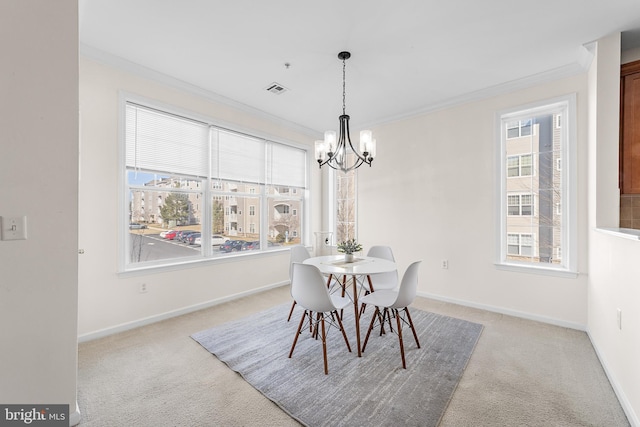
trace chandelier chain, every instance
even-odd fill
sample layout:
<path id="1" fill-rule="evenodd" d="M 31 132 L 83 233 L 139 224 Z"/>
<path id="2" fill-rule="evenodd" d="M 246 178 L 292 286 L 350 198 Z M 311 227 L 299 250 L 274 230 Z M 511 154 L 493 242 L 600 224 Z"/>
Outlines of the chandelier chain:
<path id="1" fill-rule="evenodd" d="M 346 114 L 346 100 L 345 102 L 346 96 L 346 59 L 343 59 L 343 107 L 343 115 Z"/>

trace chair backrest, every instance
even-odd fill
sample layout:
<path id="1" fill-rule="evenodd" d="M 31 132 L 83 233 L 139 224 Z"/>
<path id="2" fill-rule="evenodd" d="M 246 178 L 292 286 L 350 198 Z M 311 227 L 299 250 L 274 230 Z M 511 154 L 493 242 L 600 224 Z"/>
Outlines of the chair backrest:
<path id="1" fill-rule="evenodd" d="M 381 285 L 383 289 L 391 289 L 397 287 L 398 283 L 398 272 L 397 270 L 389 272 L 371 275 L 372 282 L 375 290 L 377 284 Z M 387 246 L 377 245 L 370 248 L 366 256 L 389 260 L 395 262 L 395 261 L 391 247 Z"/>
<path id="2" fill-rule="evenodd" d="M 293 263 L 301 263 L 306 259 L 310 258 L 310 254 L 304 245 L 296 245 L 291 247 L 290 252 L 290 267 L 289 274 L 290 280 L 292 277 L 292 269 Z"/>
<path id="3" fill-rule="evenodd" d="M 422 261 L 416 261 L 409 266 L 403 275 L 396 301 L 392 306 L 392 308 L 401 308 L 409 306 L 413 301 L 417 293 L 418 275 L 418 269 Z"/>
<path id="4" fill-rule="evenodd" d="M 392 250 L 389 246 L 385 246 L 377 245 L 378 246 L 373 246 L 368 250 L 367 256 L 385 259 L 396 262 L 395 261 Z"/>
<path id="5" fill-rule="evenodd" d="M 309 264 L 293 263 L 292 268 L 291 294 L 293 298 L 299 305 L 308 310 L 316 312 L 331 312 L 335 309 L 327 288 L 324 277 L 317 267 Z"/>

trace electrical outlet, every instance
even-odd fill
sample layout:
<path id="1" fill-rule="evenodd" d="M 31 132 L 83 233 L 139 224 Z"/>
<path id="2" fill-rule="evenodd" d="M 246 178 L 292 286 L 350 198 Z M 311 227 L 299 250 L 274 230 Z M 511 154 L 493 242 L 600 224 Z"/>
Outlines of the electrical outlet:
<path id="1" fill-rule="evenodd" d="M 139 292 L 142 293 L 146 293 L 148 291 L 146 283 L 140 283 L 139 288 Z"/>
<path id="2" fill-rule="evenodd" d="M 442 260 L 441 264 L 441 268 L 444 269 L 448 269 L 448 260 L 444 259 L 446 260 Z"/>
<path id="3" fill-rule="evenodd" d="M 621 330 L 622 328 L 622 313 L 621 309 L 618 308 L 617 311 L 617 324 L 619 329 Z"/>

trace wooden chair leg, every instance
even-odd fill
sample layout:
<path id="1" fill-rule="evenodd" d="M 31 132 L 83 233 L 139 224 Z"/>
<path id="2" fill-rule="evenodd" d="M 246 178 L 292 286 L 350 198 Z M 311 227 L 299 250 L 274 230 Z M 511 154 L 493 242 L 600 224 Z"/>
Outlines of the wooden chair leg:
<path id="1" fill-rule="evenodd" d="M 287 322 L 289 322 L 292 316 L 292 314 L 296 305 L 296 301 L 294 300 L 291 307 L 288 317 Z"/>
<path id="2" fill-rule="evenodd" d="M 387 313 L 387 318 L 390 330 L 390 332 L 393 332 L 393 328 L 391 320 L 391 314 L 393 314 L 395 318 L 397 310 L 392 309 L 390 313 L 388 309 L 385 309 Z M 383 331 L 382 331 L 383 333 L 385 332 Z"/>
<path id="3" fill-rule="evenodd" d="M 332 317 L 335 312 L 335 317 L 336 317 L 343 336 L 349 352 L 351 352 L 351 348 L 343 325 L 339 315 L 338 315 L 337 311 L 335 311 L 332 313 Z"/>
<path id="4" fill-rule="evenodd" d="M 342 290 L 341 295 L 342 297 L 346 297 L 345 296 L 346 289 L 345 291 L 346 285 L 346 275 L 343 275 L 342 283 L 341 286 Z M 344 310 L 342 309 L 341 308 L 340 314 L 340 318 L 343 319 Z"/>
<path id="5" fill-rule="evenodd" d="M 319 311 L 316 316 L 316 320 L 314 329 L 313 330 L 312 335 L 317 341 L 319 334 L 318 326 L 319 326 L 321 318 L 321 316 L 323 320 L 323 313 L 319 313 Z"/>
<path id="6" fill-rule="evenodd" d="M 373 329 L 375 320 L 380 315 L 378 306 L 375 310 L 375 311 L 370 323 L 361 351 L 364 352 L 365 349 L 372 329 Z"/>
<path id="7" fill-rule="evenodd" d="M 324 371 L 325 375 L 328 375 L 327 351 L 326 344 L 326 338 L 325 325 L 324 314 L 320 314 L 321 321 L 322 335 L 323 354 L 324 362 Z"/>
<path id="8" fill-rule="evenodd" d="M 403 368 L 406 369 L 406 365 L 404 347 L 403 343 L 402 330 L 400 318 L 399 314 L 396 309 L 394 309 L 394 313 L 396 317 L 397 325 L 397 329 L 398 327 L 397 333 L 399 340 L 399 345 L 401 353 Z"/>
<path id="9" fill-rule="evenodd" d="M 413 324 L 412 319 L 409 312 L 408 307 L 405 307 L 404 311 L 405 310 L 409 324 L 413 333 L 414 338 L 418 348 L 420 348 L 420 345 L 416 331 Z"/>
<path id="10" fill-rule="evenodd" d="M 288 357 L 291 358 L 301 331 L 307 313 L 306 309 L 302 316 L 298 327 L 296 333 L 290 352 Z"/>

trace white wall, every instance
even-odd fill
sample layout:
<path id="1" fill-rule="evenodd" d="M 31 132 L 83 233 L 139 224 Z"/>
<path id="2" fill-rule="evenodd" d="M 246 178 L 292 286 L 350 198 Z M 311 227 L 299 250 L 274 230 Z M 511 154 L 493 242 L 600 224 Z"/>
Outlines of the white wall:
<path id="1" fill-rule="evenodd" d="M 640 276 L 640 241 L 627 239 L 598 231 L 595 227 L 617 227 L 618 205 L 619 92 L 620 70 L 620 35 L 616 34 L 599 41 L 596 46 L 596 56 L 589 72 L 590 148 L 591 160 L 589 164 L 589 173 L 592 183 L 589 193 L 590 204 L 589 239 L 588 333 L 616 391 L 632 425 L 640 427 L 640 334 L 640 288 L 637 281 Z M 618 309 L 622 310 L 622 329 L 618 327 Z"/>
<path id="2" fill-rule="evenodd" d="M 79 257 L 79 334 L 81 339 L 87 339 L 139 325 L 178 313 L 195 309 L 267 287 L 287 283 L 289 254 L 285 251 L 263 256 L 252 256 L 189 268 L 151 273 L 118 274 L 118 205 L 118 99 L 120 91 L 136 94 L 181 109 L 203 115 L 234 126 L 302 144 L 311 144 L 313 137 L 289 129 L 281 123 L 220 104 L 191 88 L 178 89 L 162 83 L 171 79 L 137 70 L 129 64 L 120 64 L 116 67 L 105 65 L 100 59 L 100 54 L 91 59 L 83 57 L 80 62 L 81 158 L 79 244 L 85 253 Z M 311 231 L 319 230 L 320 203 L 318 196 L 311 201 Z M 320 174 L 311 163 L 312 185 L 318 187 Z M 147 283 L 148 293 L 139 293 L 139 283 Z"/>
<path id="3" fill-rule="evenodd" d="M 382 126 L 374 130 L 378 143 L 378 154 L 372 168 L 359 168 L 359 218 L 358 235 L 364 245 L 391 244 L 402 271 L 412 261 L 422 258 L 419 292 L 424 295 L 582 329 L 586 328 L 587 312 L 586 262 L 587 258 L 586 199 L 586 73 L 492 98 L 465 104 Z M 577 92 L 578 136 L 578 205 L 579 277 L 574 279 L 497 270 L 495 266 L 496 214 L 496 151 L 498 142 L 495 133 L 495 114 L 501 110 L 555 97 Z M 443 259 L 449 260 L 449 269 L 440 269 Z"/>
<path id="4" fill-rule="evenodd" d="M 3 57 L 0 73 L 0 157 L 3 161 L 0 171 L 0 216 L 26 216 L 28 240 L 0 241 L 0 343 L 0 402 L 4 404 L 69 404 L 73 423 L 79 420 L 76 412 L 77 330 L 78 104 L 78 42 L 77 1 L 12 0 L 0 2 L 0 51 Z"/>

